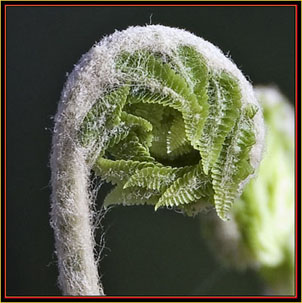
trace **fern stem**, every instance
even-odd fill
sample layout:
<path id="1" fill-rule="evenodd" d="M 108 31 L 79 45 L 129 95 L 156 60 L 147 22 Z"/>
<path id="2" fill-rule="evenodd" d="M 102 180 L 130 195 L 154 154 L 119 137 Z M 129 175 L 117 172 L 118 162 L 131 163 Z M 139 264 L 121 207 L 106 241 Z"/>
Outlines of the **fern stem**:
<path id="1" fill-rule="evenodd" d="M 74 143 L 70 140 L 64 138 L 64 145 L 60 140 L 60 136 L 55 135 L 53 139 L 53 152 L 51 157 L 52 177 L 52 187 L 53 191 L 52 200 L 51 223 L 55 233 L 56 247 L 56 251 L 58 259 L 59 275 L 59 283 L 64 295 L 103 295 L 103 289 L 99 282 L 97 266 L 94 255 L 94 244 L 91 204 L 89 193 L 89 172 L 86 164 L 86 160 L 80 152 L 74 148 Z"/>

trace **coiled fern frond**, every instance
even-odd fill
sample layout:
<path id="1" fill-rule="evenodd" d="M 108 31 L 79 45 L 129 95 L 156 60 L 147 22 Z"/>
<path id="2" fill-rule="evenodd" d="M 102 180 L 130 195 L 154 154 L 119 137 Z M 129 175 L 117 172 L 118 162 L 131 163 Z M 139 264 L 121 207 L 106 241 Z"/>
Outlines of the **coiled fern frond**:
<path id="1" fill-rule="evenodd" d="M 243 104 L 240 88 L 238 81 L 232 74 L 225 70 L 218 72 L 209 68 L 203 55 L 194 46 L 180 45 L 169 54 L 149 51 L 142 49 L 131 53 L 122 51 L 116 58 L 115 68 L 122 76 L 122 80 L 118 87 L 114 87 L 99 100 L 95 104 L 83 120 L 79 133 L 80 141 L 87 144 L 101 144 L 104 127 L 113 135 L 98 156 L 103 159 L 95 163 L 95 169 L 102 178 L 108 179 L 108 174 L 118 176 L 120 171 L 120 179 L 115 178 L 115 183 L 127 190 L 129 197 L 136 196 L 134 200 L 123 200 L 124 205 L 138 204 L 139 196 L 137 187 L 148 190 L 153 189 L 158 192 L 158 200 L 152 199 L 156 209 L 162 206 L 180 208 L 185 213 L 193 215 L 192 211 L 188 212 L 181 205 L 192 204 L 204 204 L 213 203 L 220 218 L 225 219 L 230 208 L 240 191 L 240 184 L 254 172 L 254 168 L 250 162 L 250 151 L 256 140 L 253 118 L 259 109 L 256 104 Z M 182 175 L 188 163 L 192 166 L 185 176 Z M 153 164 L 152 166 L 138 165 L 137 162 Z M 115 160 L 105 162 L 102 157 Z M 128 176 L 125 181 L 125 170 Z M 145 111 L 144 105 L 148 105 Z M 108 167 L 109 162 L 113 165 Z"/>
<path id="2" fill-rule="evenodd" d="M 175 208 L 188 215 L 195 215 L 209 205 L 215 207 L 219 217 L 225 221 L 233 202 L 240 194 L 246 182 L 254 175 L 261 158 L 264 136 L 262 114 L 251 86 L 238 69 L 219 49 L 206 41 L 182 30 L 153 25 L 144 27 L 133 27 L 105 38 L 84 55 L 69 77 L 63 92 L 55 122 L 51 162 L 52 174 L 52 224 L 55 231 L 60 272 L 59 283 L 66 294 L 102 294 L 93 253 L 94 242 L 93 229 L 92 197 L 90 175 L 92 170 L 103 179 L 117 186 L 105 199 L 104 207 L 114 204 L 130 205 L 149 204 L 156 208 L 163 207 Z"/>

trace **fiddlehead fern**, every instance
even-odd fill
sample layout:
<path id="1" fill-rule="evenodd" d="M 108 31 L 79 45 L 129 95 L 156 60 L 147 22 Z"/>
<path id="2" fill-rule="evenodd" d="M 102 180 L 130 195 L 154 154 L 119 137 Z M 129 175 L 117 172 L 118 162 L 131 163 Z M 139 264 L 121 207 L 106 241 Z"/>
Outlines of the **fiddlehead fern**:
<path id="1" fill-rule="evenodd" d="M 93 266 L 89 270 L 79 261 L 77 286 L 69 282 L 72 266 L 65 266 L 77 255 L 87 254 L 93 260 L 93 236 L 91 232 L 92 217 L 89 211 L 91 207 L 89 175 L 92 169 L 103 179 L 117 185 L 107 197 L 103 206 L 118 204 L 128 205 L 145 204 L 154 205 L 155 209 L 166 206 L 178 209 L 188 215 L 194 215 L 207 206 L 213 204 L 219 217 L 225 220 L 230 207 L 241 192 L 244 185 L 254 173 L 260 161 L 263 142 L 263 122 L 261 112 L 250 85 L 233 63 L 224 56 L 215 46 L 185 31 L 161 26 L 132 27 L 123 32 L 118 32 L 96 44 L 82 59 L 68 79 L 58 111 L 53 142 L 52 167 L 53 201 L 52 218 L 56 236 L 60 273 L 60 281 L 65 293 L 102 293 L 96 279 L 97 275 L 96 264 L 92 261 Z M 71 237 L 84 226 L 89 246 L 77 234 L 75 242 Z M 88 214 L 80 213 L 83 207 Z M 91 281 L 93 288 L 87 288 Z"/>

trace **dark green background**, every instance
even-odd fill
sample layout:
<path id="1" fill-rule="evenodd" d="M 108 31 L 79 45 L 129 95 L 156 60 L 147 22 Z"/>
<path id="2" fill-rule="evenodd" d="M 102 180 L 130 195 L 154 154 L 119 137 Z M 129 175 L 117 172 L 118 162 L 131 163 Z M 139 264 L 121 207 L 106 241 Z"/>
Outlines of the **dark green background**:
<path id="1" fill-rule="evenodd" d="M 49 161 L 52 121 L 67 73 L 79 59 L 95 42 L 116 29 L 121 30 L 131 25 L 142 25 L 152 23 L 184 28 L 210 41 L 220 47 L 225 53 L 229 52 L 232 58 L 254 84 L 277 84 L 290 99 L 294 100 L 294 7 L 218 7 L 7 7 L 7 295 L 60 295 L 56 282 L 57 273 L 53 234 L 49 225 L 50 197 L 49 181 L 50 177 Z M 263 291 L 263 282 L 251 271 L 239 273 L 219 266 L 201 238 L 200 223 L 198 219 L 187 218 L 172 211 L 162 210 L 155 213 L 151 207 L 136 207 L 128 208 L 118 207 L 108 213 L 103 223 L 106 234 L 106 245 L 100 265 L 107 295 L 202 295 L 209 294 L 258 295 Z M 99 195 L 105 196 L 105 188 Z"/>

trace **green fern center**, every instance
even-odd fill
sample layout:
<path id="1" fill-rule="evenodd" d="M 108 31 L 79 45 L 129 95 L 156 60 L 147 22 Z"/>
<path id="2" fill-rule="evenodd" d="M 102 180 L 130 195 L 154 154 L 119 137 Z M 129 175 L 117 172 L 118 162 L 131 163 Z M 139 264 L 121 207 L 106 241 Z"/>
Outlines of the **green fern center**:
<path id="1" fill-rule="evenodd" d="M 105 207 L 114 204 L 132 205 L 143 204 L 155 205 L 155 209 L 164 206 L 178 209 L 189 215 L 194 215 L 211 205 L 215 206 L 219 216 L 225 220 L 229 210 L 239 192 L 240 183 L 254 172 L 250 162 L 249 153 L 255 142 L 255 137 L 252 120 L 258 109 L 253 105 L 242 107 L 240 90 L 236 79 L 225 71 L 216 74 L 208 68 L 205 60 L 193 47 L 181 46 L 172 55 L 153 53 L 146 50 L 120 54 L 116 60 L 116 68 L 120 75 L 124 84 L 101 97 L 90 110 L 84 119 L 80 129 L 80 141 L 83 146 L 101 146 L 101 150 L 94 167 L 95 172 L 103 179 L 117 185 L 104 201 Z"/>

